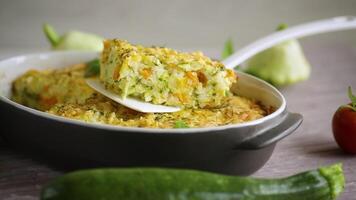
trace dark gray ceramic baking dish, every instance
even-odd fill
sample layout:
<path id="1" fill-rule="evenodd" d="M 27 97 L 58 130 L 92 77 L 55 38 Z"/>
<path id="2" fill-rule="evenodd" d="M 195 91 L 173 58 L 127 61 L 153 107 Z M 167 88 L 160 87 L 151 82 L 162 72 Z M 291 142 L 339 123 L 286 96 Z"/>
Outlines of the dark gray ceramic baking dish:
<path id="1" fill-rule="evenodd" d="M 52 52 L 46 53 L 14 57 L 0 62 L 0 107 L 2 120 L 1 124 L 1 135 L 3 139 L 13 146 L 33 152 L 39 155 L 48 155 L 63 162 L 76 160 L 82 162 L 91 163 L 91 166 L 148 166 L 198 169 L 228 174 L 243 175 L 249 175 L 261 168 L 270 157 L 277 142 L 293 132 L 302 123 L 302 115 L 286 111 L 286 101 L 280 92 L 266 82 L 246 74 L 238 72 L 238 82 L 232 89 L 236 94 L 256 99 L 268 106 L 273 106 L 277 110 L 266 117 L 249 122 L 210 128 L 166 129 L 133 128 L 87 123 L 52 115 L 23 106 L 10 100 L 12 80 L 30 69 L 58 68 L 69 65 L 87 61 L 98 56 L 97 53 L 81 52 Z"/>

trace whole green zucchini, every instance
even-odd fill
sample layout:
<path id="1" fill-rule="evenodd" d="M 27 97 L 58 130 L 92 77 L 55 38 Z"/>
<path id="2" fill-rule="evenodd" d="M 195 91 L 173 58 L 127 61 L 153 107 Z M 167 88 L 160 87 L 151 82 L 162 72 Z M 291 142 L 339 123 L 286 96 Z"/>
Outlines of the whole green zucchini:
<path id="1" fill-rule="evenodd" d="M 188 170 L 147 168 L 117 169 L 102 169 L 86 170 L 70 173 L 58 178 L 45 187 L 42 191 L 41 200 L 261 200 L 330 200 L 334 199 L 343 191 L 344 185 L 344 178 L 341 164 L 337 164 L 330 166 L 321 168 L 305 172 L 289 177 L 277 179 L 261 179 L 246 177 L 225 176 L 211 173 Z"/>

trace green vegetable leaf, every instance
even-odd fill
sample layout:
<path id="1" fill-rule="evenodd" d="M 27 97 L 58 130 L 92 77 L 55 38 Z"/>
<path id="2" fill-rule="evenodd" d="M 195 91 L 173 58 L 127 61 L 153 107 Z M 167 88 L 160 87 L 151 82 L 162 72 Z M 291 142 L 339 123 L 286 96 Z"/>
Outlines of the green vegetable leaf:
<path id="1" fill-rule="evenodd" d="M 351 86 L 349 86 L 348 89 L 348 95 L 351 101 L 352 107 L 356 108 L 356 96 L 353 95 Z"/>
<path id="2" fill-rule="evenodd" d="M 52 47 L 58 46 L 56 45 L 59 43 L 60 39 L 60 37 L 52 26 L 48 24 L 44 24 L 43 26 L 43 30 L 49 42 L 51 43 Z"/>
<path id="3" fill-rule="evenodd" d="M 184 121 L 180 120 L 179 120 L 175 122 L 175 124 L 174 128 L 189 128 L 189 127 Z"/>
<path id="4" fill-rule="evenodd" d="M 234 49 L 232 39 L 229 39 L 225 42 L 222 54 L 221 56 L 223 60 L 224 59 L 228 57 L 234 53 Z"/>
<path id="5" fill-rule="evenodd" d="M 100 64 L 99 59 L 95 59 L 93 60 L 92 60 L 87 63 L 86 64 L 86 69 L 85 74 L 84 76 L 86 77 L 90 77 L 98 75 L 100 72 Z"/>

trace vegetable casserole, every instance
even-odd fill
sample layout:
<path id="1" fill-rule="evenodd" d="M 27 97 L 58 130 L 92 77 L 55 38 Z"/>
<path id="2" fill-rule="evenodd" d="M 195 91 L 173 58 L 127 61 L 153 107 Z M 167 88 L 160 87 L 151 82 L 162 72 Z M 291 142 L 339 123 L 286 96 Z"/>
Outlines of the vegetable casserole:
<path id="1" fill-rule="evenodd" d="M 225 97 L 231 97 L 230 86 L 237 80 L 233 70 L 225 69 L 222 63 L 210 59 L 199 52 L 188 53 L 176 51 L 172 49 L 159 47 L 144 47 L 140 45 L 132 45 L 126 41 L 114 39 L 105 41 L 100 64 L 100 79 L 107 89 L 111 90 L 119 94 L 124 98 L 128 96 L 136 97 L 147 102 L 172 106 L 177 106 L 191 108 L 211 108 L 219 106 L 224 101 Z"/>
<path id="2" fill-rule="evenodd" d="M 91 123 L 97 123 L 133 127 L 166 128 L 199 127 L 210 127 L 223 125 L 240 123 L 257 119 L 265 116 L 270 113 L 269 109 L 266 109 L 257 102 L 247 98 L 234 95 L 231 95 L 221 100 L 221 104 L 217 107 L 213 108 L 185 108 L 178 112 L 174 113 L 140 113 L 125 107 L 107 98 L 90 88 L 85 82 L 85 77 L 87 64 L 79 64 L 55 70 L 51 69 L 38 71 L 39 70 L 31 70 L 19 77 L 13 82 L 12 93 L 12 99 L 17 102 L 24 105 L 43 111 L 68 118 L 80 120 Z"/>

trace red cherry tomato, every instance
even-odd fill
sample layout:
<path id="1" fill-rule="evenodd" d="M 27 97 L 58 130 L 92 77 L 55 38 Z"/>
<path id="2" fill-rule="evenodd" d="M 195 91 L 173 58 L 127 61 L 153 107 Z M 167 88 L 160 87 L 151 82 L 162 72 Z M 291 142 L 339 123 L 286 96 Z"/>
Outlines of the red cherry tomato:
<path id="1" fill-rule="evenodd" d="M 349 153 L 356 154 L 356 111 L 351 108 L 353 107 L 341 106 L 335 113 L 333 117 L 332 124 L 332 126 L 334 137 L 340 148 L 344 150 L 345 152 Z"/>

